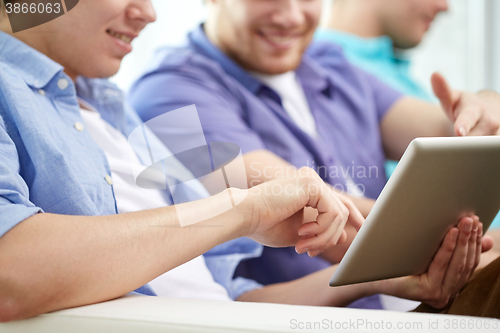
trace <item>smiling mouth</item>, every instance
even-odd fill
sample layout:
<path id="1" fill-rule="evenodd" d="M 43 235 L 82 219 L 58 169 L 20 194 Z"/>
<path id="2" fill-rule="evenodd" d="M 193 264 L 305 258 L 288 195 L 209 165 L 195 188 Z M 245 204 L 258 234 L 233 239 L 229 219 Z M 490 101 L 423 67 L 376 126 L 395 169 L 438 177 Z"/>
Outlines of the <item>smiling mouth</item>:
<path id="1" fill-rule="evenodd" d="M 264 35 L 265 38 L 272 42 L 276 44 L 286 44 L 290 42 L 295 39 L 295 36 L 286 36 L 268 35 Z"/>
<path id="2" fill-rule="evenodd" d="M 287 48 L 291 47 L 298 37 L 298 34 L 284 34 L 266 33 L 262 31 L 258 33 L 261 37 L 262 38 L 273 45 L 280 48 Z"/>
<path id="3" fill-rule="evenodd" d="M 109 30 L 105 31 L 110 35 L 124 42 L 125 43 L 129 44 L 132 42 L 133 38 L 127 35 L 122 34 L 112 30 L 107 29 Z"/>

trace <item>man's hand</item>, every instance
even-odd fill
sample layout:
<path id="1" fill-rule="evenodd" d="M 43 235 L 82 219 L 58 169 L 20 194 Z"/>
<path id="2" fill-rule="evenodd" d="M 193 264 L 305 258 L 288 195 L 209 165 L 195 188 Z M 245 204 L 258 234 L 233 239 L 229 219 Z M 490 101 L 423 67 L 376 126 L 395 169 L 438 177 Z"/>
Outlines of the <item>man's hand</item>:
<path id="1" fill-rule="evenodd" d="M 469 136 L 500 135 L 500 96 L 492 92 L 481 92 L 477 94 L 453 90 L 449 86 L 443 76 L 438 73 L 434 73 L 431 78 L 433 89 L 449 119 L 454 123 L 454 131 L 457 136 Z"/>
<path id="2" fill-rule="evenodd" d="M 249 190 L 248 196 L 252 206 L 251 211 L 252 217 L 251 224 L 248 229 L 247 236 L 265 245 L 277 247 L 294 245 L 298 253 L 307 253 L 311 256 L 315 256 L 332 246 L 336 245 L 342 237 L 345 225 L 349 221 L 358 231 L 362 223 L 362 218 L 349 218 L 349 210 L 338 195 L 310 168 L 301 168 L 297 177 L 283 178 L 264 183 Z M 304 223 L 303 214 L 303 207 L 312 207 L 318 210 L 316 221 Z"/>
<path id="3" fill-rule="evenodd" d="M 456 297 L 478 265 L 482 251 L 483 239 L 483 227 L 477 216 L 463 218 L 456 228 L 451 229 L 448 233 L 430 266 L 427 273 L 416 276 L 412 276 L 382 281 L 385 285 L 384 290 L 388 293 L 395 296 L 421 301 L 435 308 L 439 309 L 443 308 L 452 300 Z M 489 240 L 487 246 L 491 246 Z"/>

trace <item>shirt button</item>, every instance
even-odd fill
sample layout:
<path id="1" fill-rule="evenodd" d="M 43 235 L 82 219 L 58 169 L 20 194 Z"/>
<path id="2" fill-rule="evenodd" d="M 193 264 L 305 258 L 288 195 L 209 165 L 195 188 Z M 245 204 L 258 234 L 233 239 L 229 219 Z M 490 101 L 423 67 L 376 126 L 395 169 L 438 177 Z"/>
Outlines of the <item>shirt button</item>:
<path id="1" fill-rule="evenodd" d="M 39 89 L 38 92 L 40 95 L 45 96 L 46 94 L 44 90 L 43 89 Z"/>
<path id="2" fill-rule="evenodd" d="M 57 84 L 58 88 L 62 90 L 66 89 L 69 85 L 69 83 L 67 79 L 63 78 L 61 78 L 58 82 Z"/>
<path id="3" fill-rule="evenodd" d="M 113 181 L 111 177 L 112 176 L 106 175 L 105 178 L 106 182 L 110 185 L 113 185 Z"/>
<path id="4" fill-rule="evenodd" d="M 79 131 L 79 132 L 83 132 L 84 128 L 84 125 L 82 123 L 78 122 L 77 121 L 74 125 L 75 129 Z"/>

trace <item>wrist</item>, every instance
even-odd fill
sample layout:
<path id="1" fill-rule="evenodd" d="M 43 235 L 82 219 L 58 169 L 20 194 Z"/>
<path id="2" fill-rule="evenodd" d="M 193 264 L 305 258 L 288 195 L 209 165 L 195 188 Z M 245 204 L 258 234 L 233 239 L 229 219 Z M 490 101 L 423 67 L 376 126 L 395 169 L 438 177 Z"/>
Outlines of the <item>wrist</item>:
<path id="1" fill-rule="evenodd" d="M 223 192 L 230 197 L 233 207 L 230 212 L 234 215 L 234 221 L 236 221 L 235 238 L 244 237 L 248 237 L 251 233 L 251 226 L 253 225 L 254 207 L 254 196 L 250 195 L 250 190 L 246 189 L 233 188 L 229 188 Z"/>

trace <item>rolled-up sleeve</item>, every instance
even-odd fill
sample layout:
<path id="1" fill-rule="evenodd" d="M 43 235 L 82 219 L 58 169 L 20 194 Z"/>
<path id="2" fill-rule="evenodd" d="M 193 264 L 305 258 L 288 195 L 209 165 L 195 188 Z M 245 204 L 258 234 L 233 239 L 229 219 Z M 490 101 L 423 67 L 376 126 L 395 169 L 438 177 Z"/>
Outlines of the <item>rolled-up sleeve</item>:
<path id="1" fill-rule="evenodd" d="M 380 80 L 376 77 L 368 73 L 363 73 L 366 77 L 366 82 L 368 82 L 372 90 L 376 109 L 378 118 L 380 122 L 395 103 L 404 97 L 400 92 L 394 89 Z"/>
<path id="2" fill-rule="evenodd" d="M 262 254 L 263 246 L 250 239 L 246 238 L 241 238 L 227 242 L 216 247 L 204 254 L 206 264 L 213 276 L 215 281 L 226 288 L 230 297 L 235 300 L 245 293 L 262 287 L 262 285 L 253 280 L 240 277 L 233 278 L 237 265 L 243 260 L 258 257 Z"/>
<path id="3" fill-rule="evenodd" d="M 42 211 L 41 208 L 37 207 L 29 201 L 29 190 L 27 185 L 19 173 L 19 159 L 16 147 L 14 143 L 6 131 L 4 123 L 0 116 L 0 237 L 1 237 L 20 222 Z"/>

